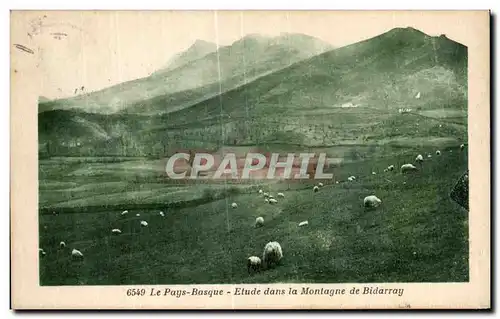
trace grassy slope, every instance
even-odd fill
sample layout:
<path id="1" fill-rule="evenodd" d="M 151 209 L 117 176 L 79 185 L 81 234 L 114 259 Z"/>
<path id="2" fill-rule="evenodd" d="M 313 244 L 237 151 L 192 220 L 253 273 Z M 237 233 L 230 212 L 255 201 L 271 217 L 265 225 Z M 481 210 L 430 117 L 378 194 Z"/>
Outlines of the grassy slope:
<path id="1" fill-rule="evenodd" d="M 163 219 L 154 211 L 142 210 L 142 217 L 136 217 L 133 205 L 120 208 L 132 210 L 128 218 L 121 218 L 118 211 L 99 210 L 57 215 L 40 215 L 40 245 L 48 252 L 41 262 L 41 283 L 47 284 L 189 283 L 274 282 L 461 281 L 468 280 L 467 241 L 467 214 L 448 198 L 448 192 L 467 166 L 466 156 L 458 152 L 455 146 L 467 140 L 464 70 L 466 63 L 466 48 L 442 38 L 428 38 L 413 30 L 395 30 L 376 38 L 324 54 L 178 112 L 158 117 L 119 114 L 111 116 L 57 111 L 40 114 L 40 141 L 91 137 L 79 149 L 85 156 L 87 151 L 100 150 L 111 156 L 123 141 L 135 147 L 149 147 L 152 143 L 164 140 L 169 127 L 186 121 L 182 148 L 192 147 L 188 133 L 202 127 L 221 125 L 216 115 L 231 114 L 234 121 L 248 107 L 254 117 L 263 122 L 267 130 L 259 140 L 246 141 L 268 151 L 303 151 L 302 143 L 320 145 L 334 156 L 345 161 L 334 171 L 341 180 L 352 174 L 360 178 L 354 184 L 327 185 L 320 193 L 313 194 L 310 189 L 300 190 L 303 184 L 292 184 L 286 199 L 276 206 L 265 205 L 257 195 L 241 195 L 193 207 L 169 210 Z M 199 186 L 179 191 L 144 167 L 155 161 L 142 159 L 112 163 L 77 163 L 63 159 L 59 162 L 41 161 L 40 199 L 44 206 L 99 205 L 107 202 L 108 194 L 115 203 L 148 202 L 168 202 L 179 198 L 188 199 L 204 194 Z M 245 272 L 245 259 L 250 255 L 260 255 L 264 244 L 271 240 L 281 241 L 285 254 L 283 264 L 278 268 L 250 277 Z M 380 171 L 388 165 L 411 162 L 417 153 L 434 153 L 436 148 L 444 149 L 453 145 L 453 153 L 445 152 L 439 159 L 434 155 L 421 174 L 408 179 L 397 173 L 384 174 Z M 376 193 L 385 203 L 376 212 L 365 212 L 361 205 L 363 196 Z M 60 239 L 81 250 L 86 256 L 83 262 L 69 260 L 69 251 L 59 251 L 58 246 Z M 307 125 L 319 123 L 329 126 L 327 138 L 320 136 Z M 266 227 L 257 230 L 251 226 L 258 215 L 266 217 Z M 273 130 L 273 119 L 291 121 L 294 125 Z M 397 114 L 397 107 L 423 108 L 415 114 Z M 365 107 L 343 109 L 331 108 L 347 102 L 359 103 Z M 110 229 L 120 227 L 124 232 L 121 236 L 111 237 Z M 140 218 L 150 221 L 148 229 L 138 227 Z M 297 222 L 309 219 L 309 227 L 297 229 Z M 238 210 L 227 209 L 233 200 L 239 203 Z M 204 131 L 203 137 L 214 138 L 221 135 Z M 421 100 L 414 99 L 417 90 L 422 92 Z M 149 105 L 154 109 L 161 106 L 162 101 Z M 74 117 L 85 119 L 74 122 Z"/>
<path id="2" fill-rule="evenodd" d="M 40 215 L 40 244 L 48 253 L 41 261 L 41 285 L 78 284 L 178 284 L 294 282 L 409 282 L 468 281 L 467 213 L 449 198 L 449 192 L 456 181 L 467 167 L 467 155 L 454 147 L 452 154 L 443 148 L 443 155 L 426 160 L 423 171 L 415 176 L 404 176 L 396 172 L 382 173 L 383 168 L 390 164 L 400 165 L 413 160 L 415 151 L 344 165 L 336 169 L 336 178 L 342 180 L 352 174 L 359 176 L 355 183 L 328 184 L 315 195 L 311 190 L 312 186 L 303 185 L 306 189 L 285 191 L 286 197 L 275 206 L 268 205 L 256 194 L 244 194 L 192 208 L 166 211 L 164 219 L 155 211 L 141 211 L 141 217 L 136 217 L 133 209 L 126 218 L 115 211 L 98 211 L 81 214 Z M 250 276 L 246 273 L 245 260 L 250 255 L 260 255 L 264 245 L 270 240 L 277 240 L 283 245 L 284 259 L 278 268 Z M 375 211 L 365 211 L 362 205 L 362 198 L 373 193 L 382 199 L 383 205 Z M 69 252 L 72 247 L 79 249 L 86 255 L 83 261 L 71 261 Z M 256 229 L 252 225 L 257 216 L 263 216 L 266 222 L 264 228 Z M 124 232 L 118 236 L 111 236 L 111 228 L 120 228 Z M 309 220 L 309 226 L 298 229 L 297 224 L 304 220 Z M 70 247 L 60 251 L 58 244 L 62 239 Z M 149 228 L 139 227 L 139 220 L 148 220 Z M 232 201 L 238 202 L 238 209 L 229 208 Z M 434 148 L 420 150 L 424 154 L 434 152 Z M 374 169 L 378 175 L 370 175 Z"/>

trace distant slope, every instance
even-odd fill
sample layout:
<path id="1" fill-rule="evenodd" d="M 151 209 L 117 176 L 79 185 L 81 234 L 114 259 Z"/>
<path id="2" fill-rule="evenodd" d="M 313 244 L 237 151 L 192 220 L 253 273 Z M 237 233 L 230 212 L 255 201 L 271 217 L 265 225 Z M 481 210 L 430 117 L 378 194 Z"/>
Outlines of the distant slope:
<path id="1" fill-rule="evenodd" d="M 39 96 L 38 100 L 40 104 L 41 103 L 49 102 L 51 100 L 48 98 L 43 96 Z"/>
<path id="2" fill-rule="evenodd" d="M 178 148 L 217 147 L 222 144 L 269 145 L 276 143 L 295 145 L 344 145 L 361 146 L 380 144 L 403 145 L 407 146 L 467 139 L 467 48 L 443 36 L 432 37 L 411 28 L 397 28 L 376 37 L 306 59 L 237 87 L 225 87 L 222 94 L 206 99 L 201 91 L 192 90 L 150 99 L 129 107 L 149 114 L 122 113 L 109 116 L 104 115 L 67 112 L 65 122 L 70 127 L 65 131 L 57 131 L 59 121 L 54 120 L 63 111 L 54 111 L 39 117 L 41 133 L 40 144 L 49 141 L 59 145 L 61 140 L 71 140 L 76 133 L 85 129 L 85 149 L 106 154 L 112 152 L 143 155 L 167 153 Z M 268 40 L 248 37 L 230 48 L 238 52 L 240 46 L 262 48 L 259 43 Z M 159 111 L 172 106 L 183 100 L 183 106 L 165 113 Z M 85 153 L 83 145 L 79 148 L 68 148 L 63 151 Z M 217 89 L 217 85 L 205 88 L 207 96 Z M 69 119 L 79 116 L 88 120 L 77 122 Z M 400 108 L 411 109 L 409 114 L 398 113 Z M 113 137 L 106 142 L 102 131 Z M 89 125 L 87 121 L 97 123 L 102 129 Z"/>
<path id="3" fill-rule="evenodd" d="M 202 40 L 196 40 L 187 50 L 176 55 L 169 61 L 165 67 L 153 73 L 154 74 L 170 71 L 174 69 L 206 56 L 208 54 L 217 51 L 217 44 L 213 43 Z"/>
<path id="4" fill-rule="evenodd" d="M 142 110 L 141 102 L 150 100 L 166 95 L 189 90 L 202 89 L 200 93 L 191 92 L 198 96 L 207 98 L 234 88 L 265 74 L 334 48 L 319 40 L 309 36 L 297 34 L 284 34 L 277 37 L 271 38 L 255 35 L 249 35 L 235 42 L 229 46 L 221 47 L 218 51 L 207 54 L 198 59 L 192 60 L 195 56 L 203 54 L 210 45 L 203 44 L 200 50 L 196 48 L 179 57 L 174 63 L 179 66 L 174 68 L 170 67 L 159 71 L 148 77 L 124 83 L 99 91 L 67 99 L 40 103 L 39 112 L 57 109 L 78 109 L 91 112 L 108 114 L 123 110 L 131 106 L 139 106 L 137 113 Z M 157 107 L 156 111 L 161 113 L 168 112 L 170 108 L 178 109 L 178 102 Z M 212 85 L 221 81 L 222 85 Z M 199 100 L 195 98 L 194 103 Z M 134 112 L 127 110 L 128 113 Z"/>

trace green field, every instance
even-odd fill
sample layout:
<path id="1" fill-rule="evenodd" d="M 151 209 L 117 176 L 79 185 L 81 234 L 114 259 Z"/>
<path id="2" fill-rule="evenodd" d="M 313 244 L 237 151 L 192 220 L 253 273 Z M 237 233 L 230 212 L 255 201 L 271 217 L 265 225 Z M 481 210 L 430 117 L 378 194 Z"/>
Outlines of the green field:
<path id="1" fill-rule="evenodd" d="M 159 216 L 159 209 L 133 208 L 132 200 L 118 209 L 74 210 L 56 215 L 40 213 L 40 245 L 47 253 L 40 259 L 40 284 L 45 285 L 181 284 L 262 283 L 418 282 L 462 282 L 468 280 L 468 213 L 448 197 L 451 189 L 467 167 L 467 153 L 457 147 L 442 149 L 442 156 L 434 156 L 435 146 L 422 149 L 403 149 L 398 153 L 339 164 L 332 169 L 339 184 L 330 181 L 317 193 L 312 192 L 313 182 L 289 183 L 271 183 L 261 187 L 267 192 L 283 191 L 286 197 L 275 206 L 266 204 L 255 188 L 247 187 L 236 192 L 226 192 L 227 197 L 193 206 L 164 209 L 165 217 Z M 107 182 L 102 184 L 94 177 L 76 177 L 70 173 L 84 169 L 88 162 L 68 164 L 66 173 L 74 179 L 74 184 L 61 178 L 59 184 L 50 181 L 50 177 L 60 165 L 41 161 L 44 175 L 40 182 L 41 202 L 47 207 L 81 204 L 100 206 L 99 198 L 116 198 L 117 203 L 133 194 L 140 195 L 143 188 L 145 202 L 172 201 L 207 196 L 201 189 L 235 187 L 230 185 L 171 185 L 164 183 L 133 183 L 116 176 L 116 182 L 108 171 L 103 177 Z M 264 245 L 270 241 L 279 241 L 285 255 L 277 268 L 249 276 L 246 269 L 246 258 L 252 255 L 261 255 Z M 417 153 L 424 154 L 425 160 L 422 171 L 412 175 L 383 171 L 390 163 L 398 167 L 403 163 L 412 162 Z M 363 197 L 372 194 L 382 199 L 382 206 L 373 211 L 363 209 Z M 70 252 L 73 247 L 85 254 L 83 260 L 72 260 Z M 264 216 L 265 227 L 254 229 L 253 224 L 257 216 Z M 351 183 L 344 182 L 349 175 L 358 176 L 357 180 Z M 122 229 L 122 235 L 111 235 L 112 228 Z M 307 219 L 310 225 L 299 228 L 297 223 Z M 140 227 L 139 220 L 147 220 L 149 227 Z M 67 248 L 59 248 L 59 241 L 66 241 Z M 237 210 L 230 207 L 232 202 L 239 203 Z M 125 209 L 129 210 L 127 217 L 119 214 Z M 68 201 L 60 200 L 69 195 Z"/>
<path id="2" fill-rule="evenodd" d="M 194 46 L 183 59 L 189 59 L 182 67 L 160 71 L 150 76 L 68 99 L 40 102 L 38 121 L 40 247 L 47 252 L 40 260 L 40 281 L 42 285 L 192 284 L 253 283 L 463 282 L 468 280 L 468 212 L 449 198 L 452 188 L 468 167 L 467 152 L 458 146 L 468 141 L 468 51 L 467 47 L 444 36 L 430 36 L 408 26 L 397 28 L 365 40 L 321 53 L 310 51 L 316 41 L 307 36 L 295 36 L 297 51 L 286 50 L 294 41 L 278 45 L 258 35 L 243 38 L 215 53 L 202 54 L 211 45 Z M 197 152 L 217 154 L 233 150 L 237 153 L 327 153 L 334 178 L 317 193 L 312 191 L 314 181 L 284 182 L 269 180 L 262 184 L 255 181 L 249 183 L 170 180 L 166 178 L 165 159 L 178 152 Z M 268 241 L 279 241 L 285 255 L 278 267 L 252 275 L 247 274 L 246 259 L 252 255 L 260 256 Z M 426 161 L 416 174 L 402 175 L 398 169 L 402 164 L 413 163 L 420 153 Z M 284 192 L 286 197 L 273 206 L 266 203 L 258 193 L 259 187 L 274 194 Z M 364 210 L 363 198 L 374 194 L 383 201 L 377 210 Z M 73 260 L 70 253 L 74 247 L 84 254 L 83 260 Z M 254 228 L 254 222 L 259 215 L 265 218 L 264 228 Z M 388 165 L 395 165 L 396 172 L 382 172 Z M 122 229 L 121 235 L 111 235 L 114 228 Z M 350 175 L 358 177 L 354 182 L 345 182 Z M 140 227 L 140 220 L 148 221 L 149 227 Z M 59 241 L 66 242 L 67 248 L 59 248 Z M 297 227 L 305 219 L 309 226 Z"/>

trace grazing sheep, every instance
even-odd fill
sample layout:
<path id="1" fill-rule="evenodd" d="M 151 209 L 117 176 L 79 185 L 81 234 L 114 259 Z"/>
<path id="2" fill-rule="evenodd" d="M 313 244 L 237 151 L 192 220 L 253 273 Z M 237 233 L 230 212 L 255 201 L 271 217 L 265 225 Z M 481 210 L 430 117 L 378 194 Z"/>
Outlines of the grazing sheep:
<path id="1" fill-rule="evenodd" d="M 77 249 L 73 249 L 71 253 L 71 255 L 75 258 L 83 258 L 83 254 L 78 250 Z"/>
<path id="2" fill-rule="evenodd" d="M 415 171 L 418 169 L 413 165 L 411 164 L 405 164 L 401 166 L 401 172 L 404 173 Z"/>
<path id="3" fill-rule="evenodd" d="M 236 208 L 239 206 L 237 204 L 233 202 L 231 205 L 232 208 Z"/>
<path id="4" fill-rule="evenodd" d="M 125 215 L 128 214 L 128 210 L 126 210 L 122 212 L 121 215 Z"/>
<path id="5" fill-rule="evenodd" d="M 279 202 L 275 199 L 273 198 L 270 198 L 269 201 L 270 204 L 275 204 Z"/>
<path id="6" fill-rule="evenodd" d="M 263 257 L 262 260 L 266 268 L 270 268 L 275 265 L 277 265 L 280 261 L 282 259 L 283 255 L 282 249 L 279 243 L 274 241 L 275 242 L 268 242 L 265 246 L 263 253 Z"/>
<path id="7" fill-rule="evenodd" d="M 269 194 L 267 192 L 262 195 L 267 198 L 268 196 L 269 198 Z"/>
<path id="8" fill-rule="evenodd" d="M 441 153 L 438 149 L 436 152 L 437 157 L 438 156 L 442 155 L 441 154 Z"/>
<path id="9" fill-rule="evenodd" d="M 261 189 L 259 189 L 258 193 L 261 194 L 263 194 L 263 190 Z"/>
<path id="10" fill-rule="evenodd" d="M 388 168 L 388 171 L 393 171 L 394 169 L 394 165 L 389 165 L 391 166 L 388 166 L 387 170 Z"/>
<path id="11" fill-rule="evenodd" d="M 349 178 L 348 176 L 348 181 L 354 181 L 355 179 L 355 177 L 354 176 L 350 176 Z"/>
<path id="12" fill-rule="evenodd" d="M 46 252 L 41 248 L 39 248 L 39 251 L 40 255 L 45 256 L 46 254 Z"/>
<path id="13" fill-rule="evenodd" d="M 65 248 L 66 246 L 65 242 L 63 241 L 61 241 L 60 244 L 60 248 Z"/>
<path id="14" fill-rule="evenodd" d="M 267 198 L 265 198 L 265 202 L 268 203 L 269 203 L 269 199 Z"/>
<path id="15" fill-rule="evenodd" d="M 374 208 L 378 207 L 381 203 L 381 200 L 377 197 L 375 195 L 371 195 L 364 198 L 364 205 L 365 207 Z"/>
<path id="16" fill-rule="evenodd" d="M 313 189 L 314 192 L 318 192 L 319 191 L 319 187 L 318 186 L 314 186 Z"/>
<path id="17" fill-rule="evenodd" d="M 52 213 L 54 216 L 59 214 L 56 213 L 58 212 L 53 211 Z"/>
<path id="18" fill-rule="evenodd" d="M 121 230 L 119 229 L 112 229 L 111 233 L 112 232 L 114 234 L 121 234 Z"/>
<path id="19" fill-rule="evenodd" d="M 163 211 L 160 211 L 159 214 L 160 216 L 164 217 L 165 215 Z"/>
<path id="20" fill-rule="evenodd" d="M 302 221 L 304 222 L 300 222 L 298 226 L 300 227 L 308 225 L 308 221 Z"/>
<path id="21" fill-rule="evenodd" d="M 146 221 L 142 221 L 140 222 L 141 226 L 146 227 L 148 226 L 148 223 Z"/>
<path id="22" fill-rule="evenodd" d="M 269 199 L 273 199 L 275 197 L 271 195 L 268 196 Z"/>
<path id="23" fill-rule="evenodd" d="M 339 181 L 336 181 L 336 184 L 339 184 Z"/>
<path id="24" fill-rule="evenodd" d="M 372 172 L 372 175 L 376 175 L 376 172 Z"/>
<path id="25" fill-rule="evenodd" d="M 249 274 L 251 271 L 258 272 L 260 271 L 261 265 L 262 263 L 260 258 L 256 256 L 252 256 L 247 259 L 247 269 Z"/>
<path id="26" fill-rule="evenodd" d="M 135 215 L 138 217 L 140 217 L 140 214 L 138 213 Z"/>
<path id="27" fill-rule="evenodd" d="M 325 185 L 321 182 L 319 182 L 318 185 L 319 187 L 323 187 Z"/>
<path id="28" fill-rule="evenodd" d="M 462 145 L 461 143 L 460 148 L 462 151 L 465 147 L 465 145 L 463 144 Z"/>
<path id="29" fill-rule="evenodd" d="M 423 157 L 420 153 L 415 159 L 415 161 L 420 163 L 423 162 Z"/>
<path id="30" fill-rule="evenodd" d="M 257 217 L 255 223 L 255 225 L 256 229 L 258 227 L 262 227 L 264 225 L 264 221 L 263 217 Z"/>
<path id="31" fill-rule="evenodd" d="M 277 193 L 277 197 L 285 198 L 284 197 L 286 196 L 282 193 Z"/>
<path id="32" fill-rule="evenodd" d="M 430 158 L 433 156 L 430 154 L 428 154 L 427 157 Z"/>

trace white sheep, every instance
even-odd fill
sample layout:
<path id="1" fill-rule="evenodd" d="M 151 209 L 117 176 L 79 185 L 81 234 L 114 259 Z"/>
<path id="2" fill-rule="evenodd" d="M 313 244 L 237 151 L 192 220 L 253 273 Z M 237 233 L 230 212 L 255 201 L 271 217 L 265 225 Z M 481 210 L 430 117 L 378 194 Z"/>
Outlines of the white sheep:
<path id="1" fill-rule="evenodd" d="M 163 211 L 160 211 L 159 214 L 160 216 L 164 217 L 165 215 Z"/>
<path id="2" fill-rule="evenodd" d="M 314 192 L 318 192 L 319 191 L 319 187 L 318 186 L 314 186 L 313 189 Z"/>
<path id="3" fill-rule="evenodd" d="M 270 204 L 275 204 L 279 202 L 275 199 L 273 198 L 270 198 L 269 201 Z"/>
<path id="4" fill-rule="evenodd" d="M 269 198 L 269 194 L 267 192 L 262 195 L 267 198 L 268 196 Z"/>
<path id="5" fill-rule="evenodd" d="M 140 217 L 140 213 L 137 213 L 136 216 L 139 217 Z"/>
<path id="6" fill-rule="evenodd" d="M 259 189 L 258 193 L 261 194 L 263 194 L 263 190 L 261 189 Z"/>
<path id="7" fill-rule="evenodd" d="M 372 172 L 372 175 L 376 175 L 376 172 Z"/>
<path id="8" fill-rule="evenodd" d="M 39 248 L 39 253 L 43 256 L 47 255 L 46 254 L 46 252 L 41 248 Z"/>
<path id="9" fill-rule="evenodd" d="M 364 205 L 365 207 L 374 208 L 378 207 L 381 203 L 381 200 L 377 197 L 375 195 L 371 195 L 364 198 Z"/>
<path id="10" fill-rule="evenodd" d="M 415 159 L 415 161 L 420 163 L 423 162 L 423 157 L 420 153 Z"/>
<path id="11" fill-rule="evenodd" d="M 121 230 L 119 229 L 113 229 L 110 231 L 114 234 L 121 234 Z"/>
<path id="12" fill-rule="evenodd" d="M 354 181 L 355 178 L 353 176 L 349 176 L 351 177 L 348 177 L 348 181 Z"/>
<path id="13" fill-rule="evenodd" d="M 247 259 L 247 269 L 249 274 L 252 271 L 260 271 L 261 265 L 262 263 L 260 258 L 256 256 L 252 256 Z"/>
<path id="14" fill-rule="evenodd" d="M 282 193 L 277 193 L 277 197 L 285 198 L 284 197 L 286 196 Z"/>
<path id="15" fill-rule="evenodd" d="M 433 156 L 430 154 L 428 154 L 427 157 L 430 158 Z"/>
<path id="16" fill-rule="evenodd" d="M 394 165 L 390 165 L 390 167 L 389 165 L 387 169 L 390 171 L 393 171 L 394 169 Z"/>
<path id="17" fill-rule="evenodd" d="M 318 185 L 319 187 L 323 187 L 325 185 L 321 182 L 319 182 Z"/>
<path id="18" fill-rule="evenodd" d="M 308 225 L 308 221 L 304 221 L 302 222 L 301 222 L 297 225 L 300 227 Z"/>
<path id="19" fill-rule="evenodd" d="M 141 226 L 146 227 L 148 226 L 148 223 L 145 221 L 141 221 L 140 224 Z"/>
<path id="20" fill-rule="evenodd" d="M 265 266 L 269 268 L 279 263 L 283 256 L 282 248 L 278 242 L 274 241 L 275 242 L 269 242 L 265 245 L 263 253 L 263 257 L 262 260 Z"/>
<path id="21" fill-rule="evenodd" d="M 268 203 L 269 203 L 269 199 L 267 198 L 265 198 L 265 202 Z"/>
<path id="22" fill-rule="evenodd" d="M 462 145 L 461 143 L 460 148 L 462 151 L 465 147 L 465 145 L 463 144 Z"/>
<path id="23" fill-rule="evenodd" d="M 125 215 L 128 214 L 128 210 L 126 210 L 122 212 L 121 215 Z"/>
<path id="24" fill-rule="evenodd" d="M 273 199 L 275 197 L 271 195 L 268 196 L 269 199 Z"/>
<path id="25" fill-rule="evenodd" d="M 401 172 L 404 173 L 415 171 L 418 169 L 412 164 L 403 164 L 401 167 Z"/>
<path id="26" fill-rule="evenodd" d="M 71 253 L 72 256 L 76 258 L 83 258 L 83 254 L 78 250 L 77 249 L 73 249 Z"/>
<path id="27" fill-rule="evenodd" d="M 60 244 L 60 248 L 65 248 L 66 246 L 65 242 L 63 241 L 61 241 Z"/>
<path id="28" fill-rule="evenodd" d="M 438 156 L 442 155 L 441 154 L 441 153 L 438 149 L 436 152 L 437 157 Z"/>
<path id="29" fill-rule="evenodd" d="M 239 206 L 237 204 L 233 202 L 231 205 L 232 208 L 236 208 Z"/>
<path id="30" fill-rule="evenodd" d="M 264 225 L 264 221 L 263 217 L 257 217 L 255 223 L 255 225 L 256 229 L 258 227 L 262 227 Z"/>

